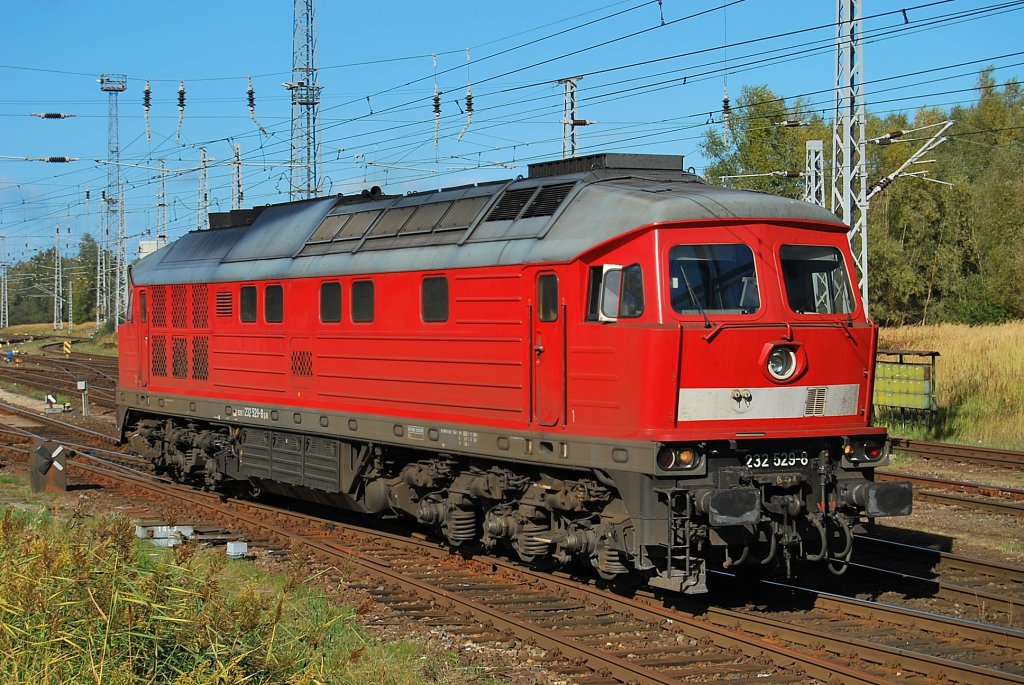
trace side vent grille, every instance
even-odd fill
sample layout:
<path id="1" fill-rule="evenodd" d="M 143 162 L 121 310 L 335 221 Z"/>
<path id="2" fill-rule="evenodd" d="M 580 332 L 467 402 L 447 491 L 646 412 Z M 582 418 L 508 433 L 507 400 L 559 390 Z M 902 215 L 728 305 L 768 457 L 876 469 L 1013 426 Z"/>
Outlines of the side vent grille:
<path id="1" fill-rule="evenodd" d="M 187 302 L 187 286 L 183 284 L 176 284 L 171 286 L 171 296 L 172 324 L 174 328 L 186 328 Z"/>
<path id="2" fill-rule="evenodd" d="M 805 416 L 824 416 L 827 394 L 827 387 L 809 387 L 807 391 L 805 407 Z"/>
<path id="3" fill-rule="evenodd" d="M 166 297 L 167 295 L 165 286 L 157 286 L 152 289 L 153 310 L 152 321 L 154 326 L 159 327 L 166 327 L 167 323 L 167 318 Z"/>
<path id="4" fill-rule="evenodd" d="M 172 338 L 172 373 L 175 378 L 183 379 L 187 378 L 187 368 L 188 364 L 187 353 L 187 342 L 186 338 L 176 336 Z"/>
<path id="5" fill-rule="evenodd" d="M 574 183 L 566 183 L 542 187 L 535 198 L 523 214 L 523 218 L 546 216 L 553 215 L 561 203 L 566 197 L 574 186 Z"/>
<path id="6" fill-rule="evenodd" d="M 166 336 L 154 336 L 152 347 L 152 376 L 167 377 L 167 361 L 166 340 Z"/>
<path id="7" fill-rule="evenodd" d="M 208 358 L 209 338 L 205 336 L 198 336 L 193 339 L 192 350 L 192 359 L 193 379 L 207 381 L 209 377 L 209 363 Z"/>
<path id="8" fill-rule="evenodd" d="M 505 191 L 500 198 L 498 202 L 488 215 L 485 221 L 515 220 L 534 194 L 536 188 L 519 188 Z"/>
<path id="9" fill-rule="evenodd" d="M 192 323 L 194 328 L 208 328 L 208 288 L 206 284 L 197 284 L 192 286 Z"/>
<path id="10" fill-rule="evenodd" d="M 291 372 L 293 376 L 308 377 L 312 377 L 313 373 L 312 352 L 308 351 L 292 351 L 291 356 Z"/>
<path id="11" fill-rule="evenodd" d="M 233 314 L 233 297 L 231 291 L 218 291 L 216 294 L 216 317 L 231 317 Z"/>

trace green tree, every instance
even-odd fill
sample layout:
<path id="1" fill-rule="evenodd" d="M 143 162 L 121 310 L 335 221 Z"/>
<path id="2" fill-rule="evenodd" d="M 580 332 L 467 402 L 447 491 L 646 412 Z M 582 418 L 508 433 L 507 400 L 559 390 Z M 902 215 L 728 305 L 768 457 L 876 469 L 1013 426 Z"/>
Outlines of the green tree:
<path id="1" fill-rule="evenodd" d="M 765 85 L 744 87 L 735 104 L 723 130 L 709 130 L 700 146 L 709 163 L 705 169 L 705 176 L 710 183 L 728 185 L 739 188 L 764 191 L 798 199 L 803 193 L 803 182 L 799 176 L 805 168 L 805 145 L 807 140 L 818 139 L 826 142 L 831 140 L 831 134 L 818 114 L 807 110 L 806 105 L 800 99 L 788 104 L 784 99 L 777 96 Z M 722 180 L 722 176 L 743 176 L 752 174 L 763 175 Z M 795 127 L 784 122 L 801 124 Z"/>

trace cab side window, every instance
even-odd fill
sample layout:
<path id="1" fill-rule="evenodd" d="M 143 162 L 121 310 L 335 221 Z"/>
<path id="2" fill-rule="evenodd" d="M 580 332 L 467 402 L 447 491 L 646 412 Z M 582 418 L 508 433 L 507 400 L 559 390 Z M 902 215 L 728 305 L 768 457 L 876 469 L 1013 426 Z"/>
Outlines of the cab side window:
<path id="1" fill-rule="evenodd" d="M 633 264 L 626 267 L 611 264 L 591 266 L 589 275 L 587 321 L 613 322 L 619 319 L 636 318 L 643 314 L 645 305 L 644 300 L 642 268 L 639 264 Z"/>

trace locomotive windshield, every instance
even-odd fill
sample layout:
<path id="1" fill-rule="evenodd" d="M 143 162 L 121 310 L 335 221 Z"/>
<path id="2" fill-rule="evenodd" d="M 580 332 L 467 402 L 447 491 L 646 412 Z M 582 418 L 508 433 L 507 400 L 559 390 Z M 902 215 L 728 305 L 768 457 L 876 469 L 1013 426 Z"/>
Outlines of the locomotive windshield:
<path id="1" fill-rule="evenodd" d="M 842 255 L 838 249 L 830 246 L 785 245 L 780 248 L 780 257 L 787 296 L 790 308 L 798 314 L 846 314 L 854 311 L 852 288 Z"/>
<path id="2" fill-rule="evenodd" d="M 758 311 L 760 303 L 752 251 L 748 246 L 740 244 L 715 244 L 711 245 L 677 245 L 669 251 L 669 268 L 671 303 L 674 310 L 681 314 L 724 313 L 749 314 Z"/>

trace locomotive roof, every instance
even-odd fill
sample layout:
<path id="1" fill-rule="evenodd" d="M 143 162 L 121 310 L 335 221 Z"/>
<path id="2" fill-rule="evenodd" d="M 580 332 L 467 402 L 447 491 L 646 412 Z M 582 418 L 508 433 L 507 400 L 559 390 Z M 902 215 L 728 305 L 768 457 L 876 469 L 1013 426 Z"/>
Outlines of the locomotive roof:
<path id="1" fill-rule="evenodd" d="M 836 216 L 819 206 L 767 194 L 713 187 L 682 171 L 682 156 L 605 155 L 530 166 L 531 177 L 400 196 L 382 196 L 377 189 L 362 196 L 332 196 L 210 216 L 215 229 L 191 232 L 134 265 L 131 278 L 139 285 L 277 279 L 307 276 L 359 274 L 566 261 L 639 226 L 668 221 L 750 219 L 805 221 L 841 226 Z"/>

